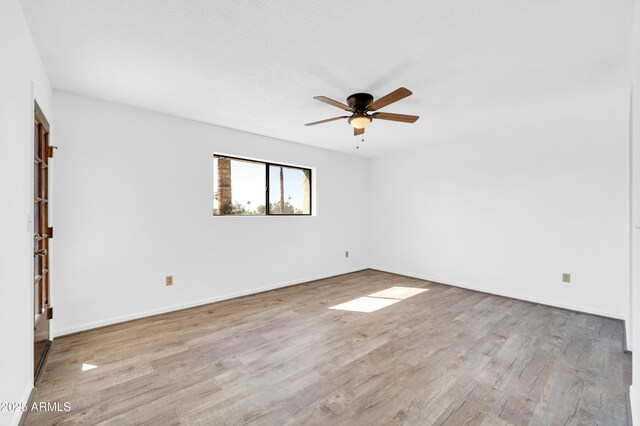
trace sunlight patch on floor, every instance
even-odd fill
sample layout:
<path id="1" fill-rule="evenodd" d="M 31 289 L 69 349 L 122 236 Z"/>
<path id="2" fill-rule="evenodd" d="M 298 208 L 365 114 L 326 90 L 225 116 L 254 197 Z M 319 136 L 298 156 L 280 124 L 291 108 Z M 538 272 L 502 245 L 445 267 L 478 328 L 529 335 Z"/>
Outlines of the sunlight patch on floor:
<path id="1" fill-rule="evenodd" d="M 398 299 L 403 300 L 421 293 L 426 291 L 429 289 L 395 286 L 369 295 L 367 296 L 371 297 L 388 298 L 394 299 Z"/>
<path id="2" fill-rule="evenodd" d="M 401 300 L 395 299 L 389 299 L 370 297 L 365 296 L 337 305 L 330 307 L 329 309 L 353 311 L 369 313 L 383 308 L 398 302 Z"/>
<path id="3" fill-rule="evenodd" d="M 351 311 L 368 313 L 373 312 L 424 292 L 429 289 L 395 286 L 384 290 L 337 305 L 331 307 L 328 309 Z"/>
<path id="4" fill-rule="evenodd" d="M 97 368 L 97 366 L 91 364 L 83 363 L 82 366 L 82 371 L 86 371 L 91 370 Z"/>

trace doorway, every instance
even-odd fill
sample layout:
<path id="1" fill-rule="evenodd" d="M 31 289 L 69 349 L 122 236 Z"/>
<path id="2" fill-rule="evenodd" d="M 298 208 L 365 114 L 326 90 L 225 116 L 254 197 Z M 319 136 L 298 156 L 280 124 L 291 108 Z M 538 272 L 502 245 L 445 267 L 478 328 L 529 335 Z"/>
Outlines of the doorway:
<path id="1" fill-rule="evenodd" d="M 53 155 L 53 148 L 49 143 L 49 124 L 36 102 L 34 117 L 34 216 L 33 224 L 34 244 L 34 294 L 34 381 L 36 381 L 42 369 L 51 343 L 50 336 L 50 321 L 53 316 L 53 310 L 50 304 L 50 262 L 49 241 L 53 236 L 53 229 L 49 225 L 49 160 Z"/>

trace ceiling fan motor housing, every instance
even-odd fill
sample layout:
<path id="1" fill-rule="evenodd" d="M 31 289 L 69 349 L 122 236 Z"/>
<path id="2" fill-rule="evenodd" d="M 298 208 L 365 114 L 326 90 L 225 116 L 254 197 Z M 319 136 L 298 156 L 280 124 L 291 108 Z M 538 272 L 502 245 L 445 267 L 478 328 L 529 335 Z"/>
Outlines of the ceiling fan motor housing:
<path id="1" fill-rule="evenodd" d="M 365 112 L 367 106 L 372 103 L 374 98 L 371 94 L 365 93 L 358 93 L 350 95 L 347 99 L 347 103 L 350 107 L 354 108 L 355 112 Z"/>

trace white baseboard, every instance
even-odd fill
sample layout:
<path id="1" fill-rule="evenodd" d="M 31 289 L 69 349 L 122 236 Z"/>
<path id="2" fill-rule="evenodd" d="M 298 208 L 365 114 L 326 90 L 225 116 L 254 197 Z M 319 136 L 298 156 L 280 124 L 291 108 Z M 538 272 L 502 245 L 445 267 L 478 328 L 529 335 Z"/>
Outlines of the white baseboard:
<path id="1" fill-rule="evenodd" d="M 434 277 L 417 274 L 386 268 L 372 267 L 371 269 L 424 280 L 436 283 L 440 283 L 452 286 L 481 292 L 516 299 L 560 308 L 575 311 L 626 321 L 626 319 L 618 314 L 589 308 L 582 306 L 559 303 L 548 299 L 525 296 L 515 293 L 501 291 L 497 291 L 493 289 L 456 282 L 452 282 Z"/>
<path id="2" fill-rule="evenodd" d="M 65 335 L 132 320 L 174 311 L 208 304 L 289 286 L 359 271 L 367 268 L 361 267 L 353 269 L 299 279 L 251 289 L 193 301 L 180 304 L 171 305 L 98 321 L 80 324 L 60 329 L 52 329 L 52 337 L 60 337 Z M 481 292 L 540 304 L 617 319 L 626 320 L 618 314 L 589 308 L 582 306 L 566 304 L 542 298 L 526 296 L 516 293 L 500 291 L 488 288 L 440 279 L 436 277 L 413 273 L 389 268 L 371 267 L 371 269 L 415 278 Z M 627 350 L 633 350 L 628 345 Z"/>
<path id="3" fill-rule="evenodd" d="M 633 343 L 631 339 L 632 334 L 631 333 L 631 322 L 628 320 L 624 320 L 624 336 L 625 350 L 629 352 L 633 352 Z"/>
<path id="4" fill-rule="evenodd" d="M 631 424 L 637 424 L 635 419 L 639 418 L 636 416 L 640 416 L 640 412 L 636 410 L 638 410 L 638 401 L 636 401 L 637 396 L 636 396 L 634 384 L 629 387 L 629 400 L 631 420 Z"/>
<path id="5" fill-rule="evenodd" d="M 26 386 L 25 390 L 23 393 L 21 400 L 18 402 L 23 402 L 28 405 L 29 398 L 31 394 L 31 392 L 33 388 L 33 384 L 30 380 Z M 15 411 L 13 415 L 13 417 L 10 424 L 13 426 L 18 426 L 22 417 L 24 413 L 21 411 Z"/>
<path id="6" fill-rule="evenodd" d="M 226 294 L 209 298 L 196 300 L 184 303 L 166 306 L 154 309 L 142 311 L 117 317 L 110 318 L 98 321 L 80 324 L 59 329 L 52 329 L 52 338 L 61 337 L 70 334 L 119 323 L 151 316 L 199 306 L 235 298 L 303 283 L 355 272 L 368 269 L 365 267 L 342 271 L 338 271 L 333 273 L 309 277 L 271 285 Z"/>

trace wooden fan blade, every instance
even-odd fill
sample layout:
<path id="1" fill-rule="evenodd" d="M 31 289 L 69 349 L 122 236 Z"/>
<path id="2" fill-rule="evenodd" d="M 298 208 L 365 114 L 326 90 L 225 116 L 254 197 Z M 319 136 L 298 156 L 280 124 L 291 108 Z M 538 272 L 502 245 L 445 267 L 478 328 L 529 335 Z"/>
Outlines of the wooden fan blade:
<path id="1" fill-rule="evenodd" d="M 333 121 L 341 119 L 348 118 L 348 116 L 338 116 L 340 117 L 336 117 L 318 121 L 309 123 L 306 123 L 305 126 L 311 126 L 324 123 Z"/>
<path id="2" fill-rule="evenodd" d="M 315 96 L 314 99 L 342 109 L 346 111 L 353 112 L 353 108 L 350 107 L 342 103 L 329 98 L 324 96 Z"/>
<path id="3" fill-rule="evenodd" d="M 364 134 L 365 131 L 364 128 L 360 129 L 354 128 L 354 136 L 358 136 L 359 135 Z"/>
<path id="4" fill-rule="evenodd" d="M 419 118 L 419 116 L 411 115 L 397 114 L 391 113 L 380 112 L 372 114 L 373 119 L 378 119 L 394 121 L 402 122 L 407 123 L 412 123 L 416 122 Z"/>
<path id="5" fill-rule="evenodd" d="M 413 95 L 411 91 L 403 87 L 401 87 L 396 90 L 376 100 L 370 104 L 367 108 L 370 111 L 375 111 L 388 105 L 398 101 L 411 95 Z"/>

